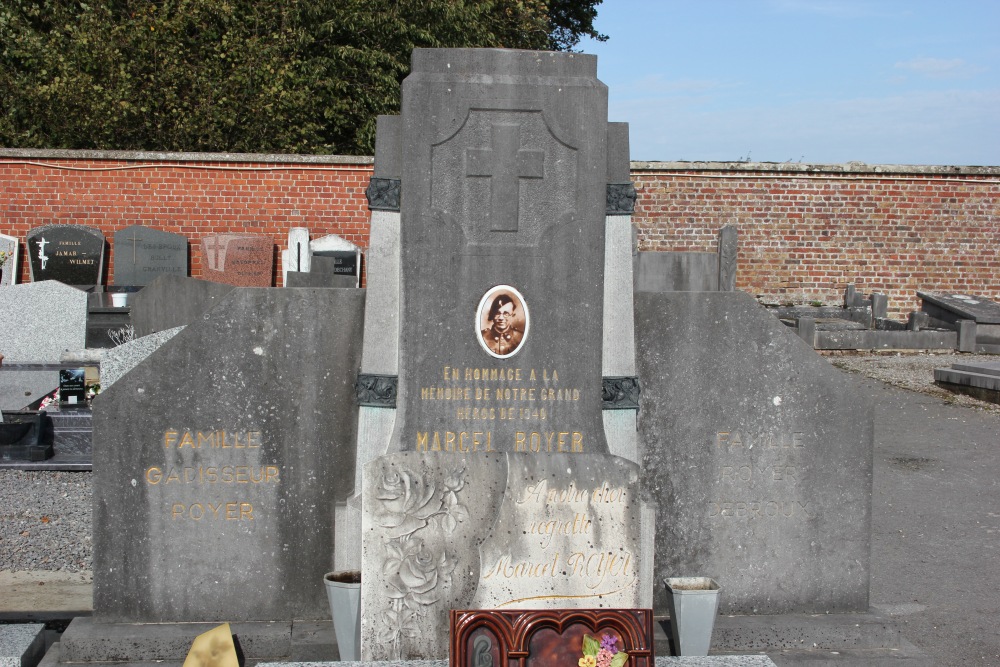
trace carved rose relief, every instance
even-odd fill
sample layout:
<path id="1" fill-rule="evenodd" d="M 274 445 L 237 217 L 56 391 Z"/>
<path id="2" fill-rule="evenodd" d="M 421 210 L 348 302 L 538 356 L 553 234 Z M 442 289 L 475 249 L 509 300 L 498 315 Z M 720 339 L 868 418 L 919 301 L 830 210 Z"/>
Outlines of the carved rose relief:
<path id="1" fill-rule="evenodd" d="M 428 546 L 445 543 L 439 536 L 452 534 L 460 523 L 466 521 L 470 516 L 466 507 L 460 502 L 459 493 L 465 486 L 465 469 L 455 469 L 447 471 L 441 484 L 437 484 L 429 475 L 386 466 L 374 495 L 377 501 L 374 516 L 376 523 L 384 529 L 383 540 L 385 555 L 382 573 L 385 578 L 388 603 L 382 614 L 379 639 L 390 647 L 391 658 L 402 657 L 404 639 L 417 637 L 423 619 L 432 605 L 436 604 L 451 586 L 456 560 L 444 547 Z"/>

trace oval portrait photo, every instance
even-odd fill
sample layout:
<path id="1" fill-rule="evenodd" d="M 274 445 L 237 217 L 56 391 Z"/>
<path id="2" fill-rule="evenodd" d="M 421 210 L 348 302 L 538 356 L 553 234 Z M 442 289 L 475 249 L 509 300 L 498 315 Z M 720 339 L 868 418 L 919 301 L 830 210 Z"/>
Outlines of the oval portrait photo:
<path id="1" fill-rule="evenodd" d="M 529 319 L 527 306 L 522 295 L 513 287 L 506 285 L 499 285 L 488 290 L 479 303 L 476 319 L 476 332 L 482 346 L 490 355 L 499 358 L 509 358 L 520 349 L 528 333 Z"/>

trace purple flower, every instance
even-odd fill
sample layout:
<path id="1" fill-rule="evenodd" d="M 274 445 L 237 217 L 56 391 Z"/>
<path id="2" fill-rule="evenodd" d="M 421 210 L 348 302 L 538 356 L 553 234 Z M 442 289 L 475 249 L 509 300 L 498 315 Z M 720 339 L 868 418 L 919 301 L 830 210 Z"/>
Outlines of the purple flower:
<path id="1" fill-rule="evenodd" d="M 601 639 L 600 646 L 601 649 L 606 650 L 612 653 L 617 653 L 617 638 L 610 634 L 604 634 Z"/>

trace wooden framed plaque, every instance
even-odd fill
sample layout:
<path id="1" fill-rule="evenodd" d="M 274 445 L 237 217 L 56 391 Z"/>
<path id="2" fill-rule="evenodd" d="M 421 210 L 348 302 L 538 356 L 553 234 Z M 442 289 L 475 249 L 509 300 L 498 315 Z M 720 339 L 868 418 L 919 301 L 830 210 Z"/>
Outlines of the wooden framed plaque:
<path id="1" fill-rule="evenodd" d="M 650 667 L 654 666 L 653 633 L 653 614 L 651 609 L 583 609 L 493 610 L 450 610 L 450 667 L 541 667 L 585 665 L 589 667 Z"/>

